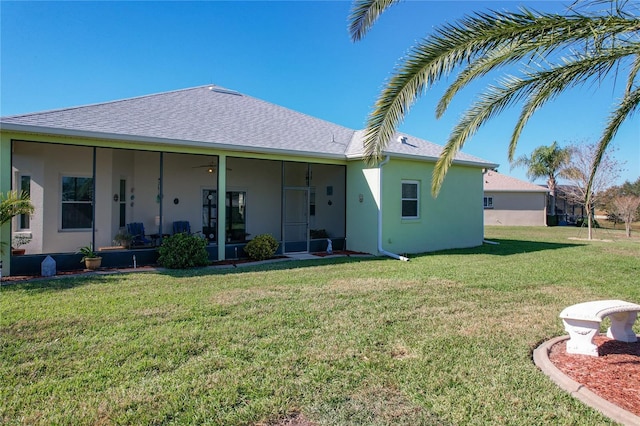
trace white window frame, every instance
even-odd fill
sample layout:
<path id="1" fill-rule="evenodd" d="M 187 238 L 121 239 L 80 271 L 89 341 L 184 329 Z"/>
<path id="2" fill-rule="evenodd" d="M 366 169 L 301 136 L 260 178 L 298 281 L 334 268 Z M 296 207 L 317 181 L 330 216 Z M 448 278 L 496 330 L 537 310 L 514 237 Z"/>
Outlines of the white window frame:
<path id="1" fill-rule="evenodd" d="M 401 183 L 401 215 L 402 219 L 414 220 L 420 218 L 420 181 L 414 180 L 402 180 Z M 416 216 L 405 216 L 402 211 L 403 205 L 405 201 L 415 201 L 416 205 Z M 416 198 L 407 198 L 403 197 L 403 193 L 402 189 L 405 184 L 412 185 L 416 185 Z"/>

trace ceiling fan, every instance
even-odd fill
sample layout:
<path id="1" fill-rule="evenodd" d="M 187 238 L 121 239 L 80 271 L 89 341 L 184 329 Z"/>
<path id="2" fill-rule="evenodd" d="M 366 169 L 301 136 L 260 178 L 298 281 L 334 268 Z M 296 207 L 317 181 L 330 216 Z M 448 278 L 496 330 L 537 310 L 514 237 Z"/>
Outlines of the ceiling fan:
<path id="1" fill-rule="evenodd" d="M 215 172 L 217 168 L 217 164 L 215 164 L 212 162 L 210 163 L 197 166 L 193 166 L 192 168 L 206 168 L 208 172 L 209 173 L 213 173 Z M 232 171 L 232 169 L 227 167 L 226 170 L 228 171 Z"/>

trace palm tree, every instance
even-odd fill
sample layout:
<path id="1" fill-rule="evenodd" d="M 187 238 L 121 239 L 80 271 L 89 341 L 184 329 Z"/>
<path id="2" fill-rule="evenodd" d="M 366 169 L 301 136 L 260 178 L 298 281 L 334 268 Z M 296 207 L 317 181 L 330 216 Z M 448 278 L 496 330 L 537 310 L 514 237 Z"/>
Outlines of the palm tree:
<path id="1" fill-rule="evenodd" d="M 31 202 L 29 196 L 26 192 L 10 191 L 5 194 L 0 193 L 0 227 L 10 222 L 13 217 L 23 214 L 32 214 L 35 208 Z M 0 253 L 3 253 L 5 242 L 0 243 Z"/>
<path id="2" fill-rule="evenodd" d="M 477 98 L 463 115 L 451 133 L 434 170 L 431 192 L 437 194 L 455 155 L 483 124 L 513 104 L 522 103 L 522 109 L 513 131 L 508 150 L 509 161 L 513 160 L 517 143 L 522 130 L 535 111 L 570 87 L 592 82 L 597 84 L 608 75 L 628 70 L 625 89 L 613 107 L 597 146 L 596 158 L 589 185 L 605 151 L 623 122 L 638 110 L 640 103 L 640 88 L 637 79 L 640 68 L 640 19 L 627 9 L 638 7 L 625 0 L 589 0 L 573 3 L 581 8 L 569 10 L 566 14 L 542 13 L 523 8 L 516 12 L 487 11 L 467 16 L 455 23 L 442 25 L 430 36 L 414 45 L 382 90 L 368 119 L 365 134 L 365 153 L 369 163 L 377 162 L 400 122 L 419 96 L 442 78 L 459 70 L 454 80 L 440 100 L 435 112 L 438 118 L 445 112 L 454 96 L 468 84 L 492 71 L 518 63 L 527 64 L 518 76 L 508 75 L 502 78 L 498 85 L 490 85 Z M 361 39 L 384 11 L 400 0 L 354 0 L 350 17 L 350 34 L 354 41 Z M 604 3 L 611 6 L 607 11 L 598 10 Z"/>
<path id="3" fill-rule="evenodd" d="M 571 148 L 560 148 L 555 140 L 550 146 L 539 146 L 532 152 L 530 157 L 524 155 L 512 162 L 512 167 L 523 166 L 527 167 L 527 176 L 531 181 L 540 178 L 547 178 L 547 183 L 550 195 L 549 215 L 554 216 L 554 223 L 556 214 L 556 198 L 557 178 L 565 172 L 569 166 L 572 152 Z"/>

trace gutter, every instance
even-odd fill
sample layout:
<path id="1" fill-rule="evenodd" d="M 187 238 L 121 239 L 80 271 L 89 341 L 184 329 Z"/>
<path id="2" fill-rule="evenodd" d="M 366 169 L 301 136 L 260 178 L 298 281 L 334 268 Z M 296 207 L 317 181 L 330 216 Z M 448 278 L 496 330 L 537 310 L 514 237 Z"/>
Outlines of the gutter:
<path id="1" fill-rule="evenodd" d="M 262 147 L 250 145 L 236 145 L 225 143 L 189 140 L 182 140 L 170 138 L 151 136 L 144 136 L 96 131 L 70 129 L 18 124 L 0 121 L 0 132 L 14 132 L 24 134 L 30 134 L 94 140 L 125 143 L 129 142 L 185 148 L 203 148 L 211 150 L 252 153 L 262 155 L 288 155 L 298 157 L 307 157 L 338 161 L 344 161 L 346 156 L 342 153 L 322 153 L 304 150 L 296 151 L 291 149 Z"/>
<path id="2" fill-rule="evenodd" d="M 379 192 L 378 221 L 378 252 L 383 255 L 396 259 L 404 261 L 409 261 L 409 258 L 393 253 L 387 251 L 383 249 L 382 244 L 382 190 L 383 186 L 382 171 L 382 167 L 390 161 L 390 157 L 388 154 L 383 162 L 379 163 Z"/>

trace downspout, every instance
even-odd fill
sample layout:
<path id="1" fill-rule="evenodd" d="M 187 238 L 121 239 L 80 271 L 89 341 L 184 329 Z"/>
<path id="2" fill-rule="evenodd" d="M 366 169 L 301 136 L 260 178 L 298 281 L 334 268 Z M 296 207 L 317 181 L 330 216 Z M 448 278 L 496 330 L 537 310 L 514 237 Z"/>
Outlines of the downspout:
<path id="1" fill-rule="evenodd" d="M 405 261 L 409 261 L 409 258 L 393 253 L 387 251 L 383 249 L 382 242 L 382 228 L 383 230 L 382 221 L 382 198 L 383 178 L 382 167 L 390 161 L 389 154 L 379 165 L 379 201 L 378 208 L 378 252 L 383 255 L 400 260 Z"/>

